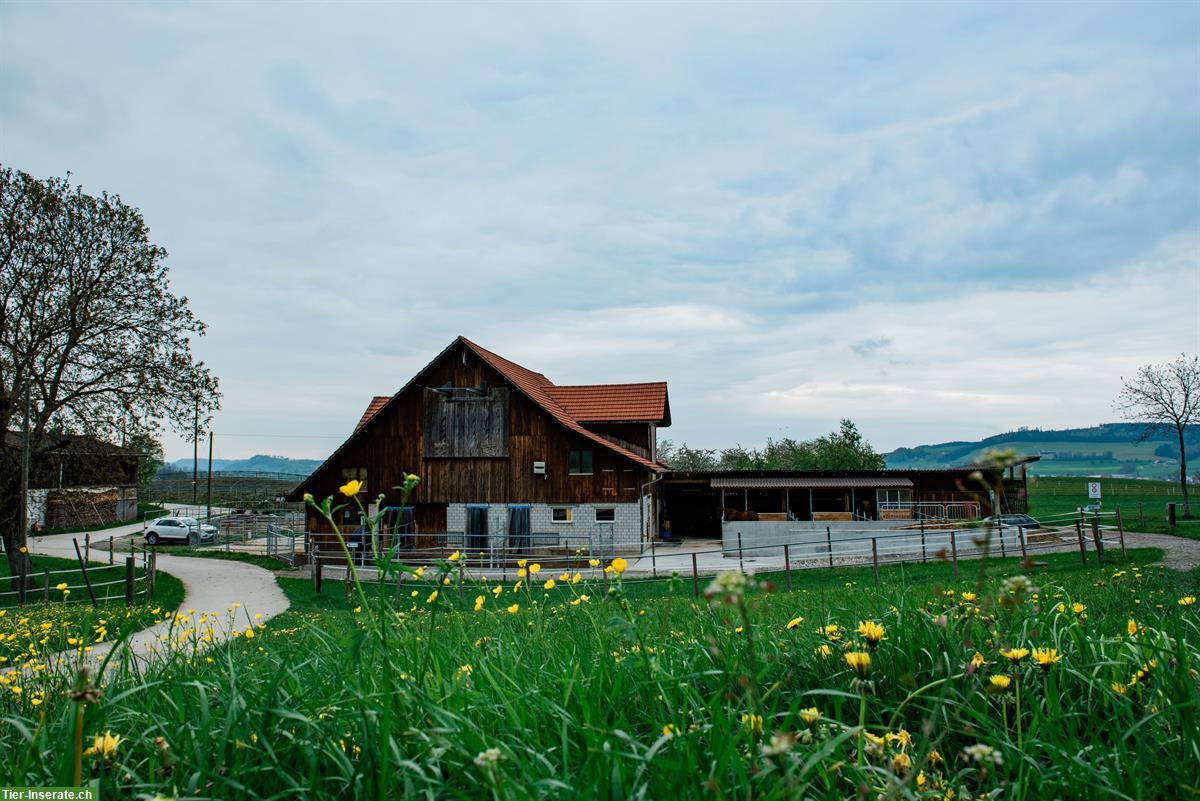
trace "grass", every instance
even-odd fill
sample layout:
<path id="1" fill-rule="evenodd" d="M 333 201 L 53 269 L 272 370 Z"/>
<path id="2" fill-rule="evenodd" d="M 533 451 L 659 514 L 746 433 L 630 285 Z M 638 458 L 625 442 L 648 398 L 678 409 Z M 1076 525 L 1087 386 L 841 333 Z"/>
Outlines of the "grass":
<path id="1" fill-rule="evenodd" d="M 213 548 L 199 549 L 192 549 L 186 546 L 165 546 L 160 544 L 157 549 L 163 553 L 168 553 L 173 556 L 191 557 L 246 562 L 272 571 L 295 570 L 295 568 L 285 561 L 267 555 L 232 551 L 217 550 Z"/>
<path id="2" fill-rule="evenodd" d="M 71 784 L 77 733 L 86 745 L 106 730 L 124 739 L 116 747 L 83 757 L 84 774 L 107 797 L 231 798 L 626 799 L 793 799 L 995 797 L 1014 799 L 1175 798 L 1197 784 L 1200 748 L 1199 605 L 1180 605 L 1181 597 L 1199 594 L 1200 572 L 1182 575 L 1143 566 L 1154 551 L 1132 551 L 1124 564 L 1087 567 L 1051 556 L 1049 568 L 1033 577 L 1037 591 L 1012 577 L 1013 563 L 993 562 L 952 582 L 945 564 L 887 568 L 879 590 L 864 571 L 810 571 L 792 593 L 742 585 L 726 576 L 712 602 L 693 598 L 687 584 L 628 582 L 606 598 L 602 584 L 503 587 L 499 598 L 485 591 L 479 612 L 470 594 L 433 581 L 395 603 L 369 585 L 350 602 L 330 586 L 318 597 L 304 580 L 280 579 L 294 610 L 208 654 L 183 649 L 152 673 L 118 665 L 96 703 L 77 703 L 54 689 L 69 676 L 36 676 L 25 695 L 0 697 L 4 784 Z M 1053 648 L 1059 661 L 1040 669 L 1028 654 L 1011 661 L 1002 654 L 1008 647 Z M 856 632 L 860 620 L 880 622 L 887 636 L 872 647 Z M 843 654 L 869 653 L 870 667 L 856 675 Z M 36 708 L 25 699 L 40 687 L 47 693 Z"/>
<path id="3" fill-rule="evenodd" d="M 1183 518 L 1182 499 L 1178 483 L 1130 479 L 1092 478 L 1101 481 L 1103 510 L 1110 511 L 1119 507 L 1127 530 L 1155 533 L 1166 533 L 1200 540 L 1200 486 L 1191 494 L 1194 513 L 1198 515 L 1189 521 Z M 1092 502 L 1087 497 L 1088 478 L 1045 477 L 1035 478 L 1029 478 L 1030 513 L 1038 517 L 1068 514 Z M 1166 503 L 1177 503 L 1177 525 L 1173 528 L 1167 525 L 1165 513 Z"/>

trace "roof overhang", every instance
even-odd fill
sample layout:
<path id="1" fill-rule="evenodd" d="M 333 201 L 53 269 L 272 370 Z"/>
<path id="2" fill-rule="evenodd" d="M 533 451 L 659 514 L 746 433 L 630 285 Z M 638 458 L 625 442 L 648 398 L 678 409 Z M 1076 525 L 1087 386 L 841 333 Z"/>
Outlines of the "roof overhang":
<path id="1" fill-rule="evenodd" d="M 711 487 L 717 489 L 780 489 L 803 488 L 910 488 L 914 486 L 911 479 L 902 477 L 716 477 L 711 480 Z"/>

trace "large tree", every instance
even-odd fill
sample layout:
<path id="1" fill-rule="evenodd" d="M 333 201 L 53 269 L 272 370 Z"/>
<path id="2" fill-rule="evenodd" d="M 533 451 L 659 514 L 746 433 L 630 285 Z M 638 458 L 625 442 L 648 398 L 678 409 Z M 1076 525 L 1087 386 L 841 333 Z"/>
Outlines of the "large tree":
<path id="1" fill-rule="evenodd" d="M 1143 440 L 1163 431 L 1174 433 L 1177 439 L 1179 454 L 1179 479 L 1185 517 L 1191 516 L 1187 477 L 1186 435 L 1190 426 L 1200 423 L 1200 357 L 1182 355 L 1173 362 L 1141 366 L 1133 378 L 1128 380 L 1122 377 L 1122 387 L 1116 403 L 1117 408 L 1127 419 L 1144 423 Z"/>
<path id="2" fill-rule="evenodd" d="M 191 431 L 197 415 L 203 423 L 219 405 L 218 381 L 204 364 L 193 357 L 189 343 L 206 330 L 190 309 L 187 298 L 169 292 L 165 250 L 151 242 L 141 213 L 113 194 L 88 195 L 66 178 L 38 179 L 0 164 L 0 434 L 28 431 L 33 471 L 74 433 L 118 442 L 122 431 L 154 432 L 165 423 L 180 431 Z M 28 565 L 20 493 L 22 447 L 0 446 L 0 532 L 13 576 Z"/>
<path id="3" fill-rule="evenodd" d="M 738 445 L 720 450 L 718 459 L 716 451 L 690 448 L 685 444 L 676 448 L 669 440 L 659 444 L 659 456 L 675 469 L 694 470 L 716 469 L 733 470 L 876 470 L 885 468 L 885 460 L 862 436 L 852 421 L 844 419 L 840 422 L 838 430 L 809 441 L 798 441 L 788 438 L 777 440 L 769 439 L 763 449 L 748 448 Z"/>

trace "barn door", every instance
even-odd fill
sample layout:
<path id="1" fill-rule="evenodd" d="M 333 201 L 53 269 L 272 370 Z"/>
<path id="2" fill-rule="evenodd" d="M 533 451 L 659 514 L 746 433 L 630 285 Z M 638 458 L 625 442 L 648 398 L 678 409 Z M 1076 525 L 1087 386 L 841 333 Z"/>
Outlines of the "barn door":
<path id="1" fill-rule="evenodd" d="M 487 549 L 488 533 L 487 507 L 466 507 L 466 530 L 465 535 L 466 541 L 465 546 L 468 552 L 477 553 Z"/>
<path id="2" fill-rule="evenodd" d="M 513 552 L 522 552 L 529 548 L 531 535 L 530 506 L 513 506 L 509 507 L 508 547 Z"/>

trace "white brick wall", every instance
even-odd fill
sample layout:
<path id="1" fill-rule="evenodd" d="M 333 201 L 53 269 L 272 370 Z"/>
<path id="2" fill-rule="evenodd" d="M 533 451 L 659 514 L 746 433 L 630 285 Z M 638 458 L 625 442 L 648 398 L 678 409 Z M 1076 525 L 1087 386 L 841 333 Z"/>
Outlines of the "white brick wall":
<path id="1" fill-rule="evenodd" d="M 565 504 L 559 505 L 533 504 L 530 508 L 530 519 L 534 545 L 548 544 L 546 535 L 557 535 L 557 543 L 568 547 L 591 548 L 598 553 L 612 549 L 626 551 L 641 548 L 639 504 L 635 503 L 616 503 L 612 504 Z M 489 542 L 493 548 L 504 547 L 508 529 L 508 504 L 489 504 L 488 509 Z M 452 534 L 465 535 L 467 504 L 448 504 L 447 515 L 447 530 Z M 572 510 L 572 522 L 558 523 L 552 521 L 553 508 L 568 508 Z M 615 509 L 615 522 L 596 523 L 595 514 L 597 508 Z"/>

